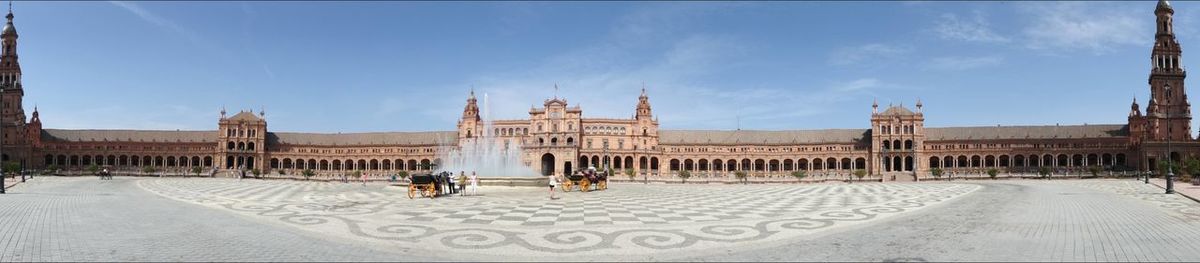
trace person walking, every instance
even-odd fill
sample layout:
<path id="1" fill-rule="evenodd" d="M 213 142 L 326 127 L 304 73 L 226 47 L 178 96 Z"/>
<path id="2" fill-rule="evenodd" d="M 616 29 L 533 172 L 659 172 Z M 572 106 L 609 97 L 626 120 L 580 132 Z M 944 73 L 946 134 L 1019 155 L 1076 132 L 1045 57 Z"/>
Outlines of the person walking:
<path id="1" fill-rule="evenodd" d="M 360 177 L 361 183 L 362 181 L 362 186 L 365 187 L 367 182 L 368 174 L 369 173 L 361 173 Z"/>
<path id="2" fill-rule="evenodd" d="M 477 195 L 478 183 L 478 178 L 475 172 L 473 171 L 469 179 L 471 194 L 473 196 Z"/>
<path id="3" fill-rule="evenodd" d="M 558 179 L 557 176 L 553 174 L 549 176 L 549 183 L 548 181 L 550 198 L 552 200 L 558 199 L 555 196 L 555 187 L 558 183 Z"/>

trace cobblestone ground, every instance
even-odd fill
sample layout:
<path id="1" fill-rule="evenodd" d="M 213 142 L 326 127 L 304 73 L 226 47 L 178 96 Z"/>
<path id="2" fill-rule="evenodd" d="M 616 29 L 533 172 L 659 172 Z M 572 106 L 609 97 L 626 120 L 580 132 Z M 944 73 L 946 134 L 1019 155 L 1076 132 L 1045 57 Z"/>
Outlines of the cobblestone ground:
<path id="1" fill-rule="evenodd" d="M 718 254 L 684 259 L 691 261 L 806 261 L 821 260 L 854 261 L 1122 261 L 1130 262 L 1200 261 L 1200 205 L 1181 196 L 1161 194 L 1163 189 L 1130 180 L 1083 180 L 1079 181 L 1006 181 L 981 183 L 984 188 L 951 204 L 911 214 L 901 219 L 882 222 L 858 229 L 829 235 L 794 240 L 750 251 L 723 252 Z"/>
<path id="2" fill-rule="evenodd" d="M 397 260 L 540 261 L 682 260 L 691 261 L 947 261 L 978 260 L 1049 261 L 1199 261 L 1200 234 L 1200 205 L 1178 196 L 1162 195 L 1160 189 L 1128 180 L 958 182 L 899 184 L 729 185 L 661 185 L 615 184 L 606 191 L 558 193 L 563 198 L 549 201 L 543 188 L 483 188 L 480 196 L 408 199 L 403 189 L 381 185 L 198 178 L 117 178 L 111 181 L 82 178 L 43 177 L 12 189 L 14 194 L 0 196 L 0 261 L 239 261 L 393 261 Z"/>
<path id="3" fill-rule="evenodd" d="M 961 196 L 978 189 L 977 185 L 957 184 L 835 184 L 798 187 L 786 185 L 751 186 L 735 185 L 619 185 L 604 191 L 562 193 L 563 199 L 550 200 L 543 188 L 484 187 L 483 196 L 408 199 L 402 188 L 338 183 L 315 183 L 296 181 L 260 181 L 163 179 L 138 181 L 139 186 L 154 193 L 182 201 L 243 215 L 266 224 L 287 226 L 351 243 L 375 245 L 384 248 L 424 249 L 456 259 L 473 260 L 643 260 L 663 255 L 695 254 L 726 247 L 747 247 L 870 222 L 926 208 Z"/>
<path id="4" fill-rule="evenodd" d="M 237 215 L 178 202 L 141 190 L 136 182 L 144 179 L 117 178 L 107 181 L 100 181 L 94 177 L 80 178 L 39 177 L 11 189 L 8 194 L 0 195 L 0 262 L 87 261 L 409 261 L 428 261 L 426 257 L 407 255 L 408 251 L 381 251 L 351 244 L 332 242 L 288 228 L 255 223 Z"/>

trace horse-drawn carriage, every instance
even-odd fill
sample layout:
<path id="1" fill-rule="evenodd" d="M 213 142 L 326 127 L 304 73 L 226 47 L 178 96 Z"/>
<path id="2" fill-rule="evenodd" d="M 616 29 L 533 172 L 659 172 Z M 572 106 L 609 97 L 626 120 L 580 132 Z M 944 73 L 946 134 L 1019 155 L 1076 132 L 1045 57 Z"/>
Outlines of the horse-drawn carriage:
<path id="1" fill-rule="evenodd" d="M 430 174 L 426 174 L 424 175 L 413 175 L 409 185 L 408 196 L 411 199 L 415 198 L 418 193 L 423 197 L 428 197 L 433 198 L 438 194 L 439 184 L 434 175 Z"/>
<path id="2" fill-rule="evenodd" d="M 563 191 L 569 192 L 572 188 L 577 187 L 582 192 L 587 192 L 591 190 L 603 190 L 607 189 L 607 174 L 602 172 L 598 173 L 593 169 L 590 169 L 568 176 L 563 183 Z"/>

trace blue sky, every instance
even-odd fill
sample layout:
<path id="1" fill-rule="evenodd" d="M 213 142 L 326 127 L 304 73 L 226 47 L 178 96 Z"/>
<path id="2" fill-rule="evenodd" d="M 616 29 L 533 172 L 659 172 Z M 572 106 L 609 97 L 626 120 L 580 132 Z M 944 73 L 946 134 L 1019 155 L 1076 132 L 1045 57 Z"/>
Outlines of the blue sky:
<path id="1" fill-rule="evenodd" d="M 272 131 L 341 132 L 453 130 L 470 88 L 488 96 L 488 106 L 496 119 L 519 119 L 553 93 L 583 107 L 585 117 L 624 118 L 632 116 L 643 82 L 664 129 L 735 129 L 768 129 L 868 128 L 871 101 L 910 106 L 919 98 L 924 102 L 927 127 L 1125 123 L 1132 97 L 1146 102 L 1155 2 L 786 2 L 748 3 L 692 2 L 489 2 L 457 3 L 401 2 L 17 2 L 14 7 L 26 90 L 25 108 L 39 107 L 45 128 L 215 130 L 220 107 L 233 111 L 264 108 Z M 1193 2 L 1175 4 L 1177 31 L 1189 66 L 1188 47 L 1200 48 L 1200 11 Z"/>

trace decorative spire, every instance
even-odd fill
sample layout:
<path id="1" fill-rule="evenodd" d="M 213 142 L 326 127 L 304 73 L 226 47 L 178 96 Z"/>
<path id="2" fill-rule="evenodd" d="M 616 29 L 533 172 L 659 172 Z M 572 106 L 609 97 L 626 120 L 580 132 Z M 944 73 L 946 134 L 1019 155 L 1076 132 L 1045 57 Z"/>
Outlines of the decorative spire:
<path id="1" fill-rule="evenodd" d="M 265 107 L 260 105 L 260 111 L 259 113 L 260 117 L 265 118 Z"/>
<path id="2" fill-rule="evenodd" d="M 1170 10 L 1173 11 L 1173 9 L 1169 2 L 1166 0 L 1159 0 L 1156 9 L 1156 11 L 1160 9 Z M 10 5 L 11 7 L 11 3 L 10 1 Z"/>
<path id="3" fill-rule="evenodd" d="M 877 102 L 877 98 L 873 98 L 872 111 L 873 114 L 877 113 L 878 104 Z"/>
<path id="4" fill-rule="evenodd" d="M 921 108 L 922 110 L 923 105 L 920 98 L 918 96 L 916 104 L 917 113 L 921 113 Z"/>
<path id="5" fill-rule="evenodd" d="M 559 88 L 556 82 L 554 85 L 555 92 L 554 90 L 554 99 L 558 99 L 557 95 L 558 95 Z"/>
<path id="6" fill-rule="evenodd" d="M 1129 114 L 1130 117 L 1134 117 L 1142 115 L 1141 114 L 1139 107 L 1140 108 L 1136 100 L 1136 96 L 1135 96 L 1132 103 L 1131 104 L 1131 110 Z"/>
<path id="7" fill-rule="evenodd" d="M 220 118 L 224 119 L 226 115 L 226 110 L 224 105 L 223 104 L 220 113 Z"/>
<path id="8" fill-rule="evenodd" d="M 645 83 L 643 80 L 642 85 L 640 97 L 645 97 L 647 96 L 646 93 Z"/>

